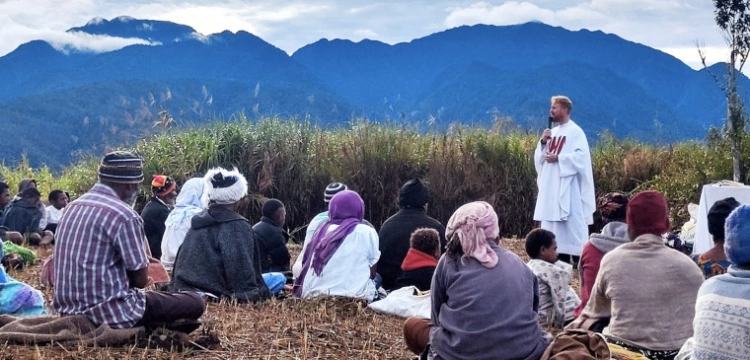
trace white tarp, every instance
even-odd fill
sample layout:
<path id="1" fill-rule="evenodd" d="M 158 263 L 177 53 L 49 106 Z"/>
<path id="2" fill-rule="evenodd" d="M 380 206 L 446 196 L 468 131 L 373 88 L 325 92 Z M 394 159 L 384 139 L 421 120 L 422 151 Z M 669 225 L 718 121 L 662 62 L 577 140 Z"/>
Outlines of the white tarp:
<path id="1" fill-rule="evenodd" d="M 716 183 L 704 185 L 702 190 L 697 221 L 697 227 L 693 251 L 694 254 L 700 254 L 707 251 L 713 247 L 712 236 L 708 233 L 707 222 L 707 215 L 709 210 L 716 201 L 733 196 L 740 204 L 750 204 L 750 186 L 735 182 L 729 181 L 722 181 Z"/>

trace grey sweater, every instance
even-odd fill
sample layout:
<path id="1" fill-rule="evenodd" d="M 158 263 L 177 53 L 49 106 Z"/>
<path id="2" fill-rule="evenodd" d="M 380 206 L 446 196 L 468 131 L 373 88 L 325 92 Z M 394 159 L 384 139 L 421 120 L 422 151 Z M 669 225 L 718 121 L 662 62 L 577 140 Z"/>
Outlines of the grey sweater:
<path id="1" fill-rule="evenodd" d="M 703 274 L 689 257 L 665 245 L 661 237 L 649 233 L 638 237 L 632 242 L 620 246 L 605 255 L 602 261 L 590 299 L 582 314 L 590 318 L 611 318 L 609 325 L 604 334 L 639 348 L 650 350 L 678 350 L 693 333 L 692 325 L 698 291 L 703 281 Z"/>
<path id="2" fill-rule="evenodd" d="M 196 290 L 213 294 L 225 298 L 235 299 L 240 302 L 256 302 L 270 298 L 270 293 L 262 277 L 260 269 L 260 259 L 252 227 L 246 219 L 238 214 L 221 206 L 212 206 L 192 218 L 191 226 L 176 257 L 174 269 L 174 286 L 179 291 Z"/>
<path id="3" fill-rule="evenodd" d="M 550 335 L 542 330 L 537 315 L 539 299 L 538 295 L 537 278 L 520 258 L 494 244 L 489 244 L 498 255 L 498 263 L 493 269 L 485 268 L 472 257 L 462 264 L 460 258 L 456 261 L 443 256 L 438 263 L 432 282 L 432 327 L 430 333 L 431 346 L 435 353 L 445 360 L 455 359 L 538 360 L 552 339 Z"/>

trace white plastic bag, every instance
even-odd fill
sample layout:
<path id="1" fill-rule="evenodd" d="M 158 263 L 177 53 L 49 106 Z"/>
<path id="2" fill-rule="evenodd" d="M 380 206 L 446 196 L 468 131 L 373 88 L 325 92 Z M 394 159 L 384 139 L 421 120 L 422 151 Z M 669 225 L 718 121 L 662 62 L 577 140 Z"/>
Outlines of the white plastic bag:
<path id="1" fill-rule="evenodd" d="M 414 317 L 430 319 L 431 315 L 431 298 L 430 291 L 420 292 L 415 286 L 410 286 L 395 290 L 388 295 L 385 299 L 371 303 L 367 306 L 379 313 L 394 315 L 405 318 Z"/>

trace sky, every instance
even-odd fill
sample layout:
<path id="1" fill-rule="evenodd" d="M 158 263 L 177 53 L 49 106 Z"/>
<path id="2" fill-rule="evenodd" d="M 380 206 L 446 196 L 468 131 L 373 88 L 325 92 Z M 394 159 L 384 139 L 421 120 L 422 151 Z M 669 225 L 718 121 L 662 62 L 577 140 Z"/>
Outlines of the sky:
<path id="1" fill-rule="evenodd" d="M 59 49 L 66 46 L 98 52 L 109 51 L 144 41 L 67 33 L 67 29 L 85 24 L 94 17 L 110 19 L 120 16 L 129 16 L 140 19 L 165 20 L 187 25 L 206 35 L 227 30 L 234 31 L 245 30 L 284 50 L 290 54 L 305 45 L 323 38 L 337 38 L 358 41 L 365 38 L 390 43 L 405 42 L 458 26 L 480 24 L 507 25 L 538 21 L 572 30 L 586 29 L 599 30 L 659 49 L 676 57 L 695 69 L 701 67 L 697 44 L 703 48 L 709 64 L 727 59 L 726 44 L 714 21 L 712 0 L 535 0 L 521 1 L 367 0 L 267 0 L 263 1 L 229 0 L 0 0 L 0 56 L 7 54 L 23 43 L 38 39 L 47 40 Z"/>

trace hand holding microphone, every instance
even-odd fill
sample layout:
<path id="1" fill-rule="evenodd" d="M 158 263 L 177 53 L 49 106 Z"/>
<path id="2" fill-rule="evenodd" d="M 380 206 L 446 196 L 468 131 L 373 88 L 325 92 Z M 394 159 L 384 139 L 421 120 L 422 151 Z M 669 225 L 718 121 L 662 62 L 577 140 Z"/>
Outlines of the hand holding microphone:
<path id="1" fill-rule="evenodd" d="M 547 129 L 544 130 L 542 137 L 540 141 L 542 145 L 546 145 L 547 141 L 551 138 L 551 130 L 554 121 L 552 116 L 549 116 L 548 121 L 548 125 Z"/>

